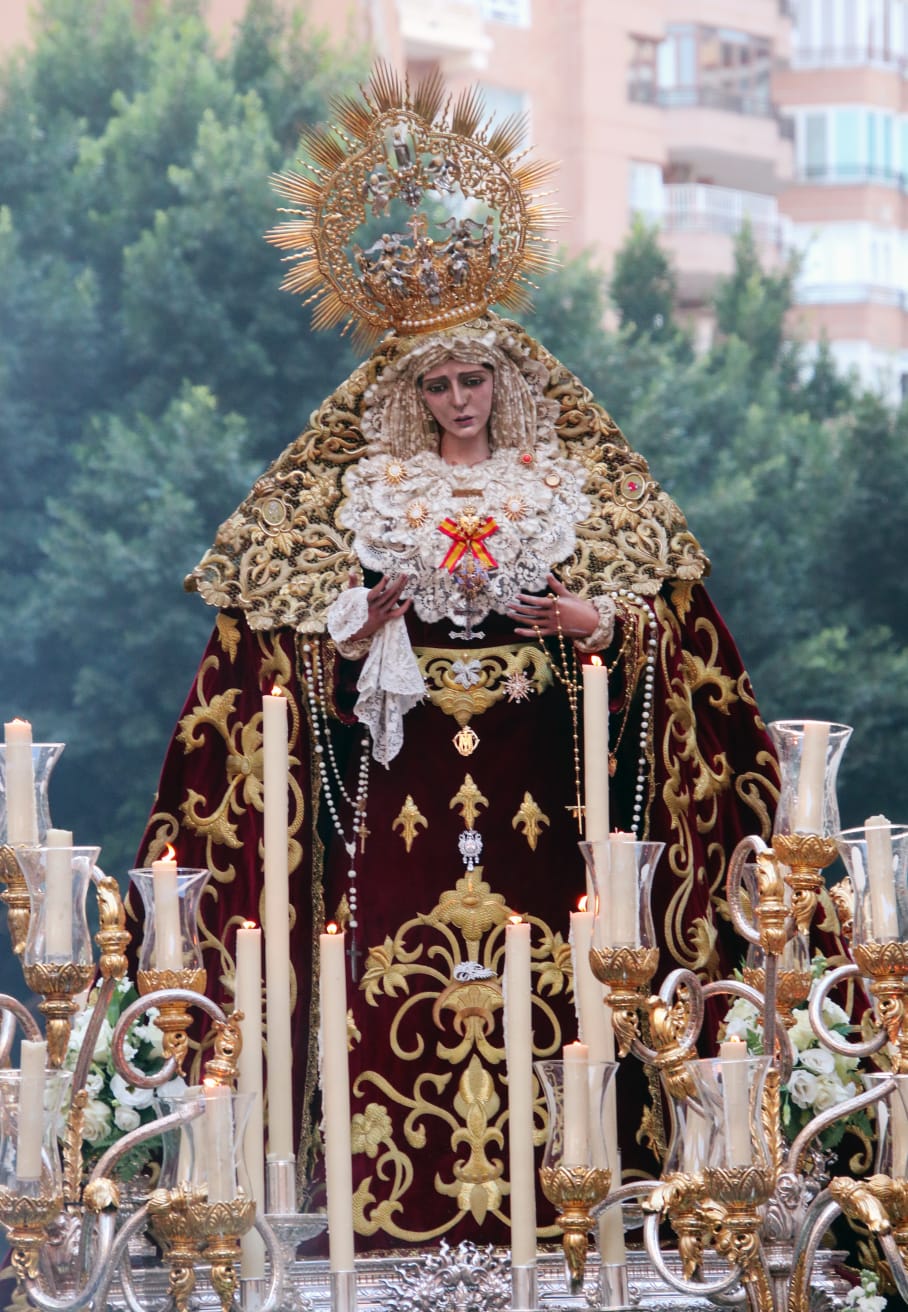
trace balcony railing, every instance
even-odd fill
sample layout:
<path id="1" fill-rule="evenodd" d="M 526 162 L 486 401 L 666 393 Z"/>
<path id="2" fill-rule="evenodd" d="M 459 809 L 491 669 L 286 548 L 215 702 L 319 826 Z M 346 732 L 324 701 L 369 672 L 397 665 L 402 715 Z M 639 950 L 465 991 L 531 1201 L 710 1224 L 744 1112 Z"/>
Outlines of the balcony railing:
<path id="1" fill-rule="evenodd" d="M 800 282 L 796 289 L 796 302 L 805 305 L 838 304 L 863 304 L 870 303 L 897 307 L 904 312 L 908 312 L 908 294 L 899 288 L 890 285 L 868 282 L 844 282 L 806 283 Z"/>
<path id="2" fill-rule="evenodd" d="M 700 86 L 664 88 L 647 82 L 630 82 L 627 95 L 631 101 L 670 109 L 675 108 L 702 107 L 748 116 L 775 119 L 781 137 L 786 140 L 794 140 L 794 121 L 780 115 L 773 105 L 768 93 L 758 93 L 736 92 L 729 89 Z"/>
<path id="3" fill-rule="evenodd" d="M 878 185 L 900 190 L 904 193 L 908 192 L 908 174 L 889 167 L 855 164 L 831 163 L 818 165 L 803 165 L 798 168 L 795 178 L 796 182 L 824 185 L 852 186 L 859 185 Z"/>
<path id="4" fill-rule="evenodd" d="M 791 246 L 791 224 L 787 217 L 779 214 L 776 198 L 763 194 L 704 184 L 669 184 L 663 188 L 663 205 L 660 213 L 648 216 L 658 221 L 666 233 L 690 232 L 720 234 L 735 237 L 748 222 L 759 245 L 782 252 Z"/>
<path id="5" fill-rule="evenodd" d="M 837 45 L 793 49 L 791 55 L 791 66 L 796 69 L 858 67 L 869 66 L 894 70 L 904 77 L 908 77 L 908 55 L 868 42 L 851 46 Z"/>
<path id="6" fill-rule="evenodd" d="M 443 58 L 449 55 L 486 53 L 492 44 L 485 30 L 485 24 L 479 0 L 397 0 L 401 35 L 407 52 L 418 58 Z"/>

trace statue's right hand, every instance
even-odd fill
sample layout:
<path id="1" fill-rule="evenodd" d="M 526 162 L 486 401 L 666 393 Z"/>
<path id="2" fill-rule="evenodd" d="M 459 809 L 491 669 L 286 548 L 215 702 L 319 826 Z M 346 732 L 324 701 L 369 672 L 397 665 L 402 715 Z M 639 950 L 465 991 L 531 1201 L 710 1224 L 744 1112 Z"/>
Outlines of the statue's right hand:
<path id="1" fill-rule="evenodd" d="M 407 575 L 401 575 L 394 579 L 384 576 L 367 592 L 368 618 L 364 625 L 350 638 L 349 642 L 357 642 L 372 636 L 390 620 L 403 615 L 410 607 L 412 598 L 401 602 L 401 594 L 407 582 Z M 357 586 L 356 574 L 350 574 L 351 587 Z"/>

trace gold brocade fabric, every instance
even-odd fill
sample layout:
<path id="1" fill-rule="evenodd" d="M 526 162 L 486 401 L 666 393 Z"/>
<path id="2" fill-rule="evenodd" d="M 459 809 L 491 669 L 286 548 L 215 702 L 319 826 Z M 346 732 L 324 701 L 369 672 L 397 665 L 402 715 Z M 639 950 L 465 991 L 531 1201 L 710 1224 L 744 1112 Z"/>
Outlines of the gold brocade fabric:
<path id="1" fill-rule="evenodd" d="M 342 474 L 367 451 L 360 424 L 366 395 L 385 370 L 413 350 L 413 339 L 388 338 L 372 354 L 320 407 L 308 428 L 255 484 L 249 496 L 220 528 L 214 544 L 186 582 L 212 605 L 244 611 L 253 630 L 285 625 L 305 634 L 324 632 L 326 610 L 348 584 L 349 572 L 357 567 L 352 530 L 339 527 L 338 512 L 343 500 Z M 563 581 L 578 595 L 591 596 L 625 587 L 652 597 L 668 579 L 698 580 L 708 572 L 708 560 L 690 532 L 679 508 L 651 477 L 644 458 L 630 450 L 622 433 L 581 382 L 517 325 L 487 317 L 500 339 L 505 328 L 514 358 L 544 365 L 549 377 L 544 396 L 559 407 L 554 430 L 562 451 L 587 470 L 585 492 L 594 507 L 591 516 L 577 526 L 577 547 L 558 569 Z"/>

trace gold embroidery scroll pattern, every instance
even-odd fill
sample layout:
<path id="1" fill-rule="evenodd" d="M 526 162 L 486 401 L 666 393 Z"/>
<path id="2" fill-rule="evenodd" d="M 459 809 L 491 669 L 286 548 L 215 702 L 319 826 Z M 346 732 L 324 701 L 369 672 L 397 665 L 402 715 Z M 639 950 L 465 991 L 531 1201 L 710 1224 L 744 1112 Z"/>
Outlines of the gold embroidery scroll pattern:
<path id="1" fill-rule="evenodd" d="M 388 1029 L 390 1051 L 398 1060 L 425 1063 L 427 1026 L 421 1017 L 427 1005 L 437 1032 L 433 1053 L 443 1069 L 435 1073 L 420 1072 L 410 1092 L 396 1088 L 380 1071 L 363 1071 L 353 1083 L 356 1098 L 371 1098 L 362 1114 L 375 1129 L 368 1142 L 362 1122 L 362 1150 L 372 1157 L 384 1145 L 374 1173 L 361 1183 L 355 1197 L 355 1229 L 362 1234 L 384 1233 L 413 1242 L 426 1242 L 453 1228 L 467 1211 L 480 1223 L 489 1213 L 505 1220 L 501 1205 L 509 1187 L 495 1151 L 502 1146 L 507 1112 L 502 1107 L 500 1081 L 493 1073 L 504 1064 L 504 1048 L 495 1036 L 496 1018 L 503 1006 L 499 977 L 503 968 L 505 924 L 511 912 L 501 895 L 493 892 L 478 866 L 442 895 L 432 912 L 415 916 L 368 954 L 362 986 L 368 1004 L 379 1007 L 385 999 L 400 999 Z M 415 1172 L 410 1153 L 425 1148 L 430 1119 L 445 1125 L 451 1149 L 466 1149 L 466 1158 L 457 1157 L 450 1180 L 435 1174 L 435 1194 L 452 1199 L 452 1213 L 430 1232 L 405 1227 L 401 1218 Z M 539 1057 L 558 1052 L 562 1039 L 560 1025 L 545 996 L 559 992 L 571 983 L 570 946 L 541 921 L 529 919 L 534 928 L 534 1050 Z M 454 969 L 469 960 L 485 968 L 486 977 L 459 981 Z M 545 1115 L 541 1092 L 536 1093 L 536 1141 L 544 1142 Z M 396 1143 L 390 1106 L 403 1112 L 403 1144 Z M 386 1197 L 378 1200 L 373 1184 L 383 1180 Z M 404 1037 L 409 1020 L 413 1038 Z M 419 941 L 410 948 L 411 934 Z"/>
<path id="2" fill-rule="evenodd" d="M 398 816 L 392 821 L 391 830 L 401 829 L 400 835 L 405 845 L 406 852 L 409 853 L 418 834 L 418 825 L 428 828 L 428 822 L 415 803 L 412 795 L 408 794 Z"/>
<path id="3" fill-rule="evenodd" d="M 218 885 L 232 883 L 237 873 L 232 861 L 222 865 L 217 858 L 220 849 L 238 850 L 242 845 L 238 832 L 238 821 L 248 809 L 262 810 L 263 747 L 260 711 L 244 724 L 237 716 L 236 702 L 241 690 L 234 688 L 207 698 L 204 690 L 205 674 L 220 667 L 218 659 L 210 656 L 201 666 L 196 683 L 197 702 L 192 711 L 180 720 L 178 736 L 187 754 L 206 745 L 207 732 L 212 730 L 221 738 L 225 752 L 226 777 L 221 798 L 213 802 L 190 787 L 181 804 L 184 826 L 206 840 L 206 863 L 214 878 L 206 888 L 199 916 L 200 941 L 203 952 L 216 954 L 219 959 L 219 975 L 228 975 L 232 958 L 226 946 L 208 924 L 204 913 L 206 904 L 219 898 Z M 290 712 L 290 748 L 299 743 L 300 714 L 295 701 L 286 690 L 292 667 L 274 635 L 257 635 L 262 658 L 261 672 L 269 686 L 282 681 Z M 289 782 L 291 801 L 290 835 L 298 832 L 305 814 L 300 785 L 291 767 Z M 303 853 L 298 839 L 290 837 L 288 857 L 291 872 L 299 867 Z M 292 996 L 295 1004 L 296 986 L 295 974 L 291 973 Z M 290 754 L 290 766 L 298 765 L 298 758 Z M 261 920 L 261 908 L 249 908 Z"/>
<path id="4" fill-rule="evenodd" d="M 344 469 L 367 450 L 359 424 L 365 393 L 383 371 L 412 348 L 412 338 L 389 338 L 323 403 L 309 427 L 280 457 L 218 531 L 213 545 L 186 581 L 212 606 L 248 611 L 254 628 L 286 626 L 306 634 L 323 633 L 327 608 L 348 585 L 348 572 L 357 566 L 352 532 L 336 528 Z M 567 455 L 582 462 L 589 474 L 585 490 L 596 510 L 578 529 L 576 551 L 560 570 L 565 582 L 589 596 L 624 587 L 652 596 L 667 579 L 699 580 L 709 564 L 678 508 L 651 478 L 643 457 L 631 451 L 617 426 L 575 377 L 517 324 L 507 323 L 510 332 L 531 358 L 540 360 L 551 373 L 546 395 L 561 406 L 555 429 Z"/>
<path id="5" fill-rule="evenodd" d="M 668 845 L 665 861 L 679 883 L 669 902 L 664 921 L 665 940 L 675 962 L 709 977 L 718 966 L 716 953 L 717 931 L 710 914 L 688 918 L 688 907 L 696 884 L 715 885 L 724 872 L 724 855 L 716 845 L 707 845 L 707 853 L 717 865 L 713 877 L 695 863 L 695 848 L 691 828 L 692 815 L 699 833 L 708 833 L 714 826 L 719 795 L 729 787 L 730 770 L 723 754 L 708 763 L 699 747 L 694 694 L 706 688 L 713 688 L 712 704 L 720 707 L 728 702 L 730 680 L 717 665 L 718 639 L 714 626 L 705 621 L 705 626 L 710 635 L 712 660 L 708 661 L 682 653 L 678 674 L 669 679 L 667 671 L 680 643 L 679 621 L 661 598 L 657 600 L 657 612 L 661 621 L 660 662 L 669 690 L 666 707 L 668 713 L 662 747 L 666 775 L 662 799 L 670 815 L 676 840 Z M 692 786 L 684 781 L 685 766 L 692 777 Z"/>
<path id="6" fill-rule="evenodd" d="M 415 654 L 431 703 L 452 717 L 463 728 L 472 716 L 480 714 L 509 694 L 506 682 L 513 674 L 531 671 L 530 680 L 534 691 L 541 694 L 554 680 L 544 652 L 529 644 L 516 644 L 512 646 L 461 650 L 449 652 L 431 648 L 415 648 Z M 466 687 L 465 679 L 473 680 Z"/>

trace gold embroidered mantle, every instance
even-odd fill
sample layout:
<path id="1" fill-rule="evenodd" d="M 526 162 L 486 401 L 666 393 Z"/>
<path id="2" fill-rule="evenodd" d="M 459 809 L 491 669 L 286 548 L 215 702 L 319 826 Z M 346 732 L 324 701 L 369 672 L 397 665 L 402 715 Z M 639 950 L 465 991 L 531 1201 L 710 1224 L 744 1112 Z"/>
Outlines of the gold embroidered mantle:
<path id="1" fill-rule="evenodd" d="M 220 528 L 213 546 L 186 581 L 211 605 L 242 610 L 253 630 L 286 625 L 306 634 L 324 632 L 326 610 L 348 583 L 348 572 L 357 566 L 352 530 L 340 528 L 336 517 L 343 497 L 341 481 L 346 469 L 368 451 L 360 425 L 367 392 L 387 367 L 411 351 L 414 339 L 392 337 L 382 342 L 373 353 L 321 406 L 309 427 L 255 484 L 250 494 Z M 564 455 L 579 463 L 587 473 L 583 490 L 594 509 L 578 527 L 576 547 L 560 569 L 562 579 L 579 595 L 591 596 L 624 587 L 651 597 L 670 579 L 697 580 L 708 572 L 708 560 L 688 529 L 681 511 L 652 478 L 643 457 L 631 451 L 622 433 L 578 379 L 517 325 L 487 316 L 499 347 L 530 372 L 543 363 L 550 377 L 545 395 L 559 407 L 554 429 Z"/>

